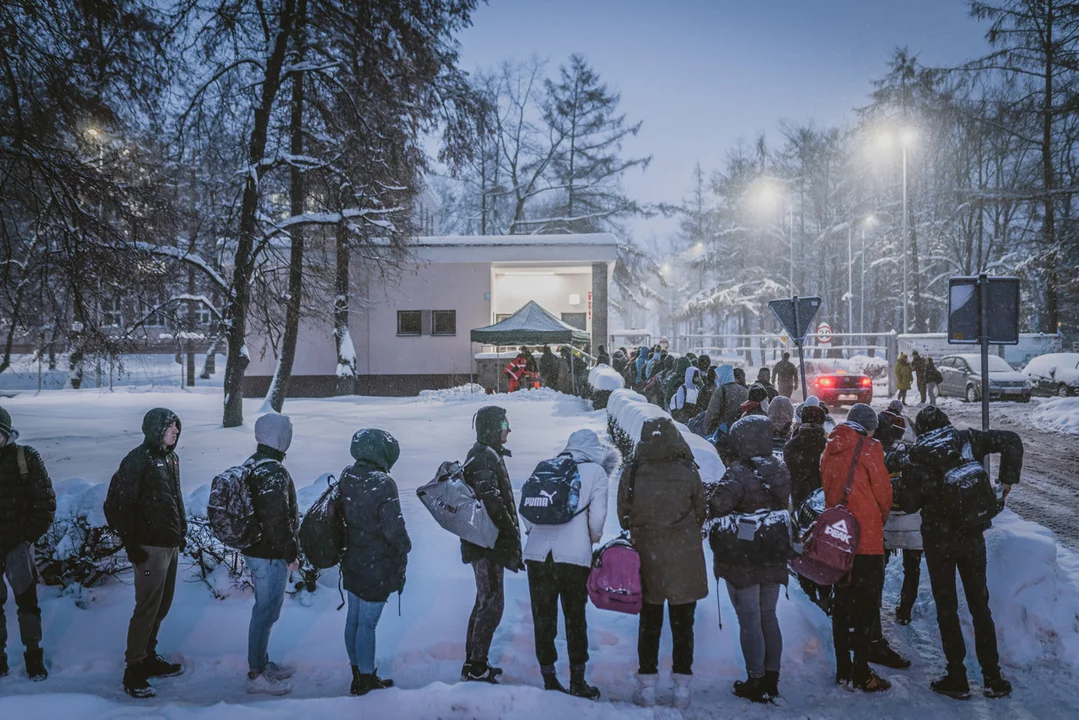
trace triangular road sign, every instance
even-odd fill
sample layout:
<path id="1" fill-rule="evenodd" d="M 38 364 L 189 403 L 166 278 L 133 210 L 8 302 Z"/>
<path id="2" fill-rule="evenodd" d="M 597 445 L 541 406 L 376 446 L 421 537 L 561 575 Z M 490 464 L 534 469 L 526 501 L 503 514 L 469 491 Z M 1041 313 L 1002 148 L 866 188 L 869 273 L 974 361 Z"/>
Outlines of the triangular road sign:
<path id="1" fill-rule="evenodd" d="M 791 299 L 781 299 L 769 301 L 769 307 L 797 345 L 802 343 L 822 303 L 821 298 L 815 297 L 800 298 L 796 297 Z"/>

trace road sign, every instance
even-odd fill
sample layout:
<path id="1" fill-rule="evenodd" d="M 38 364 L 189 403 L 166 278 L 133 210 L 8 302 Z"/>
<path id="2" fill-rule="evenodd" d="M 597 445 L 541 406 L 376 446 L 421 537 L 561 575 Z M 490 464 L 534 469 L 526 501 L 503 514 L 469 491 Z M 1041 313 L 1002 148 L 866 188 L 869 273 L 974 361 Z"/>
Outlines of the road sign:
<path id="1" fill-rule="evenodd" d="M 769 306 L 773 313 L 795 342 L 800 345 L 804 340 L 809 328 L 822 303 L 821 298 L 815 297 L 800 298 L 796 297 L 791 299 L 782 299 L 769 301 Z"/>
<path id="2" fill-rule="evenodd" d="M 951 277 L 949 288 L 948 344 L 959 344 L 976 345 L 980 343 L 982 332 L 982 284 L 976 276 Z M 1019 338 L 1018 318 L 1019 314 L 1019 280 L 1015 277 L 986 277 L 987 296 L 988 344 L 1018 344 Z"/>
<path id="3" fill-rule="evenodd" d="M 831 327 L 827 322 L 823 322 L 818 325 L 816 332 L 818 343 L 824 345 L 831 344 L 833 332 Z"/>

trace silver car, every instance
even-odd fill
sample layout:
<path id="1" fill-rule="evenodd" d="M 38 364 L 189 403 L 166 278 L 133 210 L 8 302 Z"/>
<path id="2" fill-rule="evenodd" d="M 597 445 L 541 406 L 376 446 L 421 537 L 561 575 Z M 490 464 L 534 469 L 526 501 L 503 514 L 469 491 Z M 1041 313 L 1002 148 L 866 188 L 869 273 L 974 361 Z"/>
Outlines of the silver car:
<path id="1" fill-rule="evenodd" d="M 981 400 L 981 356 L 976 354 L 948 355 L 936 364 L 944 380 L 938 389 L 941 396 L 953 396 L 962 398 L 969 402 L 975 402 Z M 1032 384 L 1026 376 L 1015 370 L 997 355 L 989 355 L 989 400 L 1012 400 L 1020 402 L 1029 402 L 1032 394 Z"/>

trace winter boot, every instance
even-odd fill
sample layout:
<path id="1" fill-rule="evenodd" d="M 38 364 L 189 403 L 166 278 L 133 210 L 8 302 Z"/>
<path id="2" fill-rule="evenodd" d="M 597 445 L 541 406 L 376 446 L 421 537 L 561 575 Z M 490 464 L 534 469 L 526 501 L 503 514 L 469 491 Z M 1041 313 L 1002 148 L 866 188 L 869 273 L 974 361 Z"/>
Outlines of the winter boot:
<path id="1" fill-rule="evenodd" d="M 565 693 L 567 692 L 566 688 L 559 682 L 554 666 L 541 666 L 541 673 L 544 685 L 544 690 L 549 691 L 555 691 Z"/>
<path id="2" fill-rule="evenodd" d="M 766 671 L 764 677 L 764 684 L 765 692 L 769 699 L 773 700 L 779 697 L 778 685 L 779 681 L 780 673 L 776 671 Z"/>
<path id="3" fill-rule="evenodd" d="M 1003 679 L 999 673 L 993 676 L 983 676 L 983 693 L 986 698 L 996 699 L 1006 697 L 1010 695 L 1012 691 L 1012 687 L 1009 681 Z"/>
<path id="4" fill-rule="evenodd" d="M 767 686 L 764 678 L 754 678 L 750 677 L 745 681 L 735 681 L 733 688 L 733 693 L 737 696 L 758 703 L 763 703 L 767 702 Z"/>
<path id="5" fill-rule="evenodd" d="M 352 679 L 350 687 L 350 695 L 354 696 L 359 695 L 359 681 L 360 675 L 358 667 L 355 665 L 351 665 Z"/>
<path id="6" fill-rule="evenodd" d="M 598 700 L 600 696 L 600 692 L 596 687 L 588 685 L 585 679 L 585 665 L 571 665 L 571 673 L 570 694 L 576 697 L 592 700 Z"/>
<path id="7" fill-rule="evenodd" d="M 868 661 L 871 663 L 894 669 L 906 669 L 911 666 L 911 662 L 902 656 L 888 645 L 886 640 L 882 639 L 871 643 Z"/>
<path id="8" fill-rule="evenodd" d="M 286 695 L 291 692 L 291 684 L 286 680 L 279 680 L 264 672 L 252 673 L 248 673 L 247 694 L 264 694 L 272 696 L 281 696 Z"/>
<path id="9" fill-rule="evenodd" d="M 48 679 L 48 673 L 43 660 L 43 650 L 39 647 L 33 647 L 27 649 L 24 655 L 25 667 L 27 674 L 32 681 L 40 682 Z"/>
<path id="10" fill-rule="evenodd" d="M 170 663 L 158 654 L 154 653 L 153 655 L 148 655 L 142 664 L 146 678 L 163 678 L 179 676 L 184 673 L 184 668 L 182 664 L 178 663 Z"/>
<path id="11" fill-rule="evenodd" d="M 358 673 L 356 680 L 356 692 L 352 693 L 353 695 L 360 696 L 366 695 L 370 691 L 393 687 L 392 681 L 379 678 L 375 673 L 368 674 Z"/>
<path id="12" fill-rule="evenodd" d="M 502 670 L 488 665 L 485 661 L 473 661 L 465 679 L 469 682 L 486 682 L 492 684 L 498 684 L 498 676 L 502 674 Z"/>
<path id="13" fill-rule="evenodd" d="M 654 707 L 656 704 L 656 683 L 659 675 L 654 674 L 648 674 L 646 675 L 638 674 L 637 678 L 638 682 L 633 698 L 633 703 L 641 707 Z"/>
<path id="14" fill-rule="evenodd" d="M 889 690 L 891 687 L 891 683 L 878 675 L 870 667 L 866 666 L 861 669 L 855 669 L 852 681 L 852 685 L 854 689 L 869 693 L 882 692 Z"/>
<path id="15" fill-rule="evenodd" d="M 930 685 L 932 691 L 939 694 L 956 699 L 965 700 L 971 698 L 971 693 L 966 675 L 957 673 L 949 673 L 936 681 L 932 681 Z"/>
<path id="16" fill-rule="evenodd" d="M 688 674 L 672 673 L 672 677 L 674 684 L 674 707 L 679 710 L 684 711 L 690 708 L 692 697 L 692 686 L 691 688 L 692 675 Z"/>
<path id="17" fill-rule="evenodd" d="M 123 679 L 123 688 L 126 693 L 134 698 L 149 698 L 154 696 L 155 692 L 153 688 L 147 681 L 142 664 L 140 663 L 136 665 L 127 665 Z"/>
<path id="18" fill-rule="evenodd" d="M 6 653 L 0 652 L 0 678 L 6 677 L 9 672 L 9 668 Z"/>

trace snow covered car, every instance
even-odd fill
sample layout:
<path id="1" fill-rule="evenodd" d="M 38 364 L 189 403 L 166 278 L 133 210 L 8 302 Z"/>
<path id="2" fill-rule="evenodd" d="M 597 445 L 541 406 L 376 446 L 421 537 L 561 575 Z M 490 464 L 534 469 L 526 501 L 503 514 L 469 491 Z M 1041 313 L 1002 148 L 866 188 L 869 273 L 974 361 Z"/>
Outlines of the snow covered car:
<path id="1" fill-rule="evenodd" d="M 939 384 L 938 391 L 941 396 L 953 396 L 962 398 L 969 402 L 975 402 L 981 400 L 981 357 L 977 354 L 947 355 L 936 365 L 944 380 Z M 1027 376 L 1013 369 L 1003 358 L 991 354 L 988 359 L 989 379 L 989 400 L 1011 400 L 1029 403 L 1033 386 Z"/>
<path id="2" fill-rule="evenodd" d="M 831 407 L 861 403 L 870 404 L 873 397 L 873 382 L 872 378 L 840 360 L 810 360 L 805 363 L 807 388 L 810 394 L 817 396 L 823 403 Z"/>
<path id="3" fill-rule="evenodd" d="M 1064 397 L 1079 394 L 1079 353 L 1050 353 L 1032 358 L 1022 372 L 1029 379 L 1034 394 Z"/>

